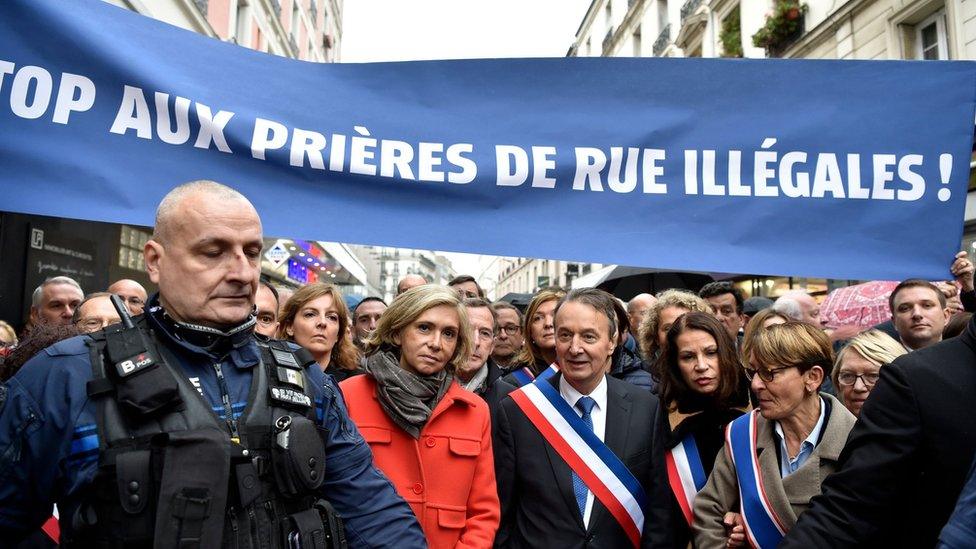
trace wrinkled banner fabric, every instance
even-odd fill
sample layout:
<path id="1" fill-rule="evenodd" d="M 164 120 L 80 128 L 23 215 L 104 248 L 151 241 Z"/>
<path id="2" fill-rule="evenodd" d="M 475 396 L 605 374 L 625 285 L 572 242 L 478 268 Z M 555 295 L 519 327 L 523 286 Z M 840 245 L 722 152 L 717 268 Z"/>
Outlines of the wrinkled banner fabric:
<path id="1" fill-rule="evenodd" d="M 0 210 L 151 226 L 156 203 L 176 183 L 209 178 L 236 187 L 253 201 L 263 219 L 265 234 L 344 242 L 716 272 L 805 275 L 847 279 L 947 278 L 950 260 L 960 242 L 973 136 L 976 71 L 972 62 L 907 62 L 564 58 L 356 64 L 315 64 L 271 56 L 182 30 L 94 0 L 5 0 L 0 15 Z"/>

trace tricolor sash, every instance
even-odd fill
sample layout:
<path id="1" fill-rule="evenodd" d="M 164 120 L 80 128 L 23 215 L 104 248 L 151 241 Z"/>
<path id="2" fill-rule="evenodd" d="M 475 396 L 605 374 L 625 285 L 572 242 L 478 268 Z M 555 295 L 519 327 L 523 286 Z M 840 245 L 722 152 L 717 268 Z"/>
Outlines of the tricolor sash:
<path id="1" fill-rule="evenodd" d="M 535 378 L 534 374 L 529 369 L 528 367 L 523 367 L 519 369 L 512 372 L 513 377 L 515 378 L 518 383 L 519 387 L 526 385 L 533 382 Z"/>
<path id="2" fill-rule="evenodd" d="M 537 380 L 546 380 L 552 377 L 558 370 L 558 365 L 554 362 L 536 378 L 536 377 L 528 367 L 521 368 L 512 372 L 512 374 L 518 383 L 518 388 L 532 383 Z"/>
<path id="3" fill-rule="evenodd" d="M 647 498 L 642 486 L 621 460 L 604 444 L 565 401 L 550 382 L 534 382 L 526 385 L 511 393 L 511 397 L 544 438 L 583 481 L 596 498 L 607 508 L 620 525 L 635 547 L 639 547 L 644 521 L 644 514 Z M 537 378 L 542 380 L 552 367 Z"/>
<path id="4" fill-rule="evenodd" d="M 693 522 L 693 510 L 694 500 L 697 494 L 704 486 L 707 479 L 693 435 L 689 434 L 665 455 L 666 466 L 670 485 L 689 527 Z"/>
<path id="5" fill-rule="evenodd" d="M 547 369 L 540 373 L 535 382 L 539 383 L 540 382 L 546 381 L 559 372 L 559 367 L 557 362 L 553 362 Z"/>
<path id="6" fill-rule="evenodd" d="M 756 448 L 758 410 L 754 410 L 750 413 L 741 416 L 730 423 L 726 430 L 726 443 L 736 471 L 743 520 L 747 537 L 752 546 L 761 549 L 774 549 L 784 537 L 786 530 L 770 505 L 765 491 Z"/>
<path id="7" fill-rule="evenodd" d="M 55 506 L 52 514 L 42 526 L 42 531 L 56 544 L 60 543 L 60 538 L 59 515 L 57 507 Z"/>

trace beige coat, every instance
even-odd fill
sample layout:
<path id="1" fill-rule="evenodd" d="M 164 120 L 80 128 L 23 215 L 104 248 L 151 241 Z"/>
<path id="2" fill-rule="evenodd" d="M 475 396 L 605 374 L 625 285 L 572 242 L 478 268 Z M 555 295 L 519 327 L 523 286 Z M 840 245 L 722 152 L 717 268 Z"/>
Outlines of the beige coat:
<path id="1" fill-rule="evenodd" d="M 837 399 L 827 394 L 820 394 L 824 399 L 830 401 L 831 409 L 821 441 L 807 461 L 795 472 L 784 479 L 780 476 L 780 466 L 776 449 L 777 441 L 772 423 L 759 416 L 757 422 L 757 453 L 765 489 L 770 505 L 787 531 L 795 525 L 798 515 L 808 508 L 810 499 L 821 492 L 822 481 L 837 469 L 837 459 L 845 444 L 849 432 L 857 419 Z M 694 532 L 695 544 L 699 549 L 726 548 L 727 535 L 722 521 L 726 512 L 739 512 L 738 481 L 727 444 L 717 457 L 714 467 L 705 486 L 695 499 L 694 512 Z"/>

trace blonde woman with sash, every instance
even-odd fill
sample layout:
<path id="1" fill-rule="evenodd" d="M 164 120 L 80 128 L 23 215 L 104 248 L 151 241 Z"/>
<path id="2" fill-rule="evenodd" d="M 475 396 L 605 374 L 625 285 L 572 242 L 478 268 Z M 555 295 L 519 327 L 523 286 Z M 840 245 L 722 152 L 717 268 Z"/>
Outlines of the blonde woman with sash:
<path id="1" fill-rule="evenodd" d="M 837 469 L 837 461 L 856 418 L 835 397 L 818 391 L 833 363 L 832 346 L 823 331 L 803 323 L 793 321 L 758 331 L 749 345 L 750 355 L 746 373 L 758 398 L 758 409 L 733 421 L 726 430 L 724 448 L 718 455 L 709 479 L 694 503 L 694 540 L 698 548 L 722 548 L 748 544 L 761 549 L 774 549 L 796 522 L 798 516 L 809 507 L 810 499 L 821 492 L 821 481 Z"/>

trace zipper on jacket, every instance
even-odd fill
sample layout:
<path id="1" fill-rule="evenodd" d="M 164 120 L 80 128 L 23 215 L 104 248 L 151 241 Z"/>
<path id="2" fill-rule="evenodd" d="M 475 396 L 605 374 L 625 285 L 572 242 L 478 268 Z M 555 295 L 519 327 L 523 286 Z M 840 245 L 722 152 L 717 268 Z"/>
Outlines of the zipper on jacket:
<path id="1" fill-rule="evenodd" d="M 218 381 L 218 385 L 221 392 L 221 396 L 225 414 L 226 421 L 231 433 L 231 440 L 240 445 L 240 437 L 236 419 L 234 418 L 232 406 L 230 399 L 226 382 L 222 372 L 221 364 L 218 362 L 213 365 Z"/>

